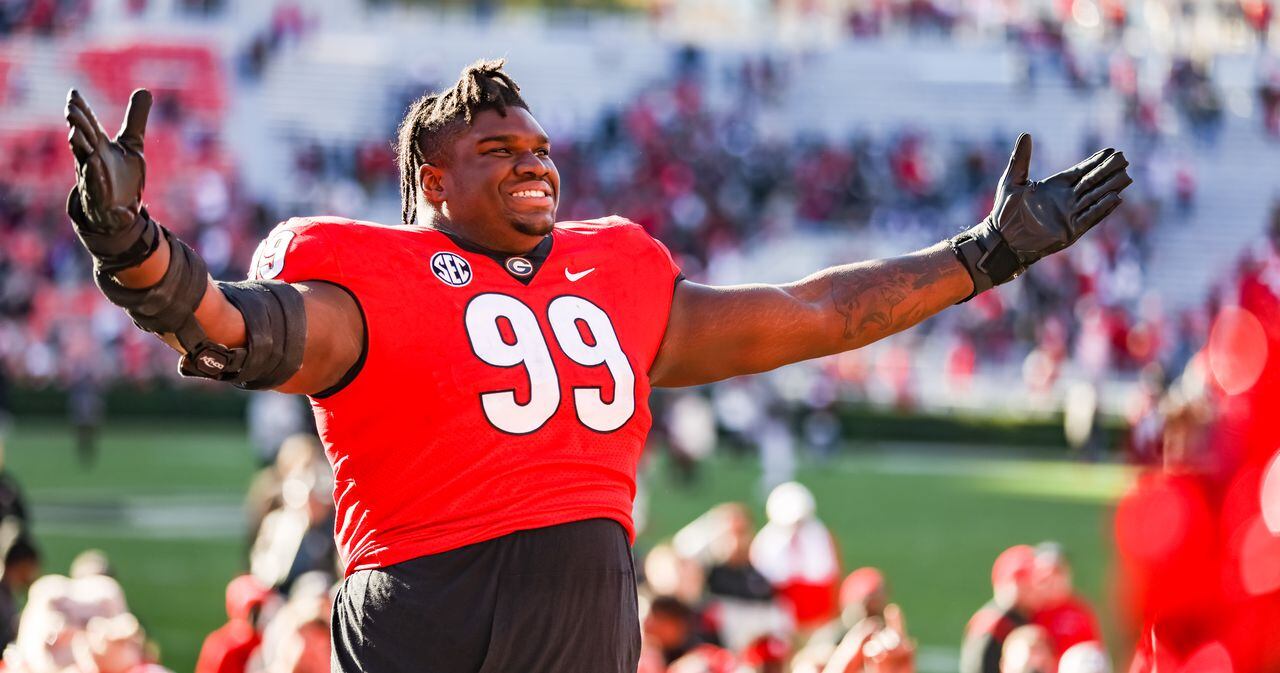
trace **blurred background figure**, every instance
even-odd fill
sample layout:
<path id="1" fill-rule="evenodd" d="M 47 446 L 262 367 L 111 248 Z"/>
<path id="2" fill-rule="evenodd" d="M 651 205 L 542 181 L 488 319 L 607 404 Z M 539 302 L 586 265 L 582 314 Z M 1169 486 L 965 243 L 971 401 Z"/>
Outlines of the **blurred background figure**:
<path id="1" fill-rule="evenodd" d="M 816 506 L 812 493 L 804 486 L 796 482 L 788 482 L 775 487 L 765 504 L 768 521 L 753 540 L 750 551 L 750 562 L 773 586 L 783 604 L 790 612 L 798 629 L 811 631 L 835 615 L 837 587 L 840 579 L 840 564 L 836 542 L 828 529 L 816 516 Z"/>
<path id="2" fill-rule="evenodd" d="M 660 653 L 664 666 L 669 666 L 686 655 L 701 643 L 695 633 L 694 614 L 691 608 L 677 597 L 666 595 L 659 595 L 650 600 L 647 614 L 642 621 L 642 632 L 645 644 Z"/>
<path id="3" fill-rule="evenodd" d="M 19 624 L 16 641 L 3 652 L 6 667 L 22 673 L 53 673 L 68 670 L 97 671 L 102 666 L 116 673 L 135 673 L 147 665 L 145 637 L 136 619 L 129 612 L 122 589 L 114 579 L 99 575 L 73 579 L 58 575 L 46 575 L 32 583 Z"/>
<path id="4" fill-rule="evenodd" d="M 334 572 L 337 567 L 337 557 L 332 538 L 334 521 L 334 507 L 332 497 L 332 479 L 325 462 L 323 470 L 310 470 L 292 474 L 285 479 L 281 487 L 281 505 L 265 516 L 250 554 L 251 573 L 263 583 L 287 593 L 295 580 L 304 574 L 313 571 Z"/>
<path id="5" fill-rule="evenodd" d="M 841 584 L 839 592 L 839 615 L 815 631 L 808 641 L 808 647 L 832 649 L 851 631 L 862 631 L 873 633 L 885 627 L 885 611 L 888 605 L 888 588 L 883 574 L 877 568 L 863 567 L 855 570 L 848 575 Z"/>
<path id="6" fill-rule="evenodd" d="M 102 576 L 114 578 L 114 570 L 108 557 L 103 551 L 96 549 L 88 549 L 76 555 L 70 566 L 69 576 L 74 579 L 96 576 Z"/>
<path id="7" fill-rule="evenodd" d="M 321 484 L 331 471 L 325 458 L 322 445 L 318 437 L 309 433 L 295 433 L 286 436 L 272 453 L 273 457 L 271 463 L 259 469 L 248 489 L 245 499 L 245 508 L 247 516 L 247 538 L 250 548 L 257 539 L 259 531 L 268 514 L 284 506 L 283 493 L 284 485 L 289 479 L 296 478 Z"/>
<path id="8" fill-rule="evenodd" d="M 714 526 L 706 551 L 706 588 L 709 611 L 713 616 L 720 642 L 732 651 L 740 652 L 762 637 L 790 629 L 789 618 L 776 604 L 773 586 L 751 563 L 750 550 L 755 531 L 753 519 L 746 507 L 739 503 L 725 503 L 708 512 Z M 687 537 L 686 531 L 699 522 L 695 521 L 676 535 L 674 543 L 678 548 Z"/>
<path id="9" fill-rule="evenodd" d="M 246 422 L 249 438 L 260 465 L 267 466 L 276 461 L 277 454 L 283 447 L 288 438 L 307 431 L 313 423 L 305 406 L 299 396 L 260 390 L 258 394 L 249 396 L 246 403 Z"/>
<path id="10" fill-rule="evenodd" d="M 1036 545 L 1033 572 L 1040 603 L 1031 618 L 1034 623 L 1044 628 L 1049 635 L 1054 653 L 1060 656 L 1073 646 L 1085 642 L 1099 642 L 1103 639 L 1095 609 L 1074 591 L 1071 568 L 1063 548 L 1055 542 L 1047 542 Z"/>
<path id="11" fill-rule="evenodd" d="M 228 584 L 226 594 L 227 623 L 208 635 L 201 648 L 195 669 L 196 673 L 242 673 L 247 669 L 251 656 L 262 642 L 262 627 L 269 615 L 264 613 L 264 609 L 273 595 L 270 588 L 251 575 L 240 575 Z"/>
<path id="12" fill-rule="evenodd" d="M 1057 663 L 1050 637 L 1047 631 L 1040 626 L 1028 624 L 1016 628 L 1008 634 L 1003 644 L 999 667 L 1000 673 L 1056 673 Z"/>
<path id="13" fill-rule="evenodd" d="M 1006 640 L 1015 629 L 1029 624 L 1032 616 L 1041 605 L 1035 579 L 1036 551 L 1029 545 L 1016 545 L 1003 551 L 994 562 L 991 573 L 993 598 L 973 616 L 966 627 L 960 655 L 960 673 L 1001 673 L 1002 653 Z"/>
<path id="14" fill-rule="evenodd" d="M 1100 643 L 1094 642 L 1083 642 L 1072 646 L 1062 653 L 1058 662 L 1058 673 L 1112 673 L 1113 670 L 1107 653 Z"/>
<path id="15" fill-rule="evenodd" d="M 41 574 L 40 553 L 21 520 L 15 517 L 7 517 L 0 521 L 0 555 L 3 559 L 3 568 L 0 577 L 0 652 L 16 639 L 20 618 L 20 599 L 24 598 L 28 589 Z"/>

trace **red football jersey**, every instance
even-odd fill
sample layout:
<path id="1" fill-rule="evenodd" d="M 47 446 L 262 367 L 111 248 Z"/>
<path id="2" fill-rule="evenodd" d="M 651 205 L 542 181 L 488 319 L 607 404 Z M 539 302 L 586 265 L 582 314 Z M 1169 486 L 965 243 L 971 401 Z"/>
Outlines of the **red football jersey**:
<path id="1" fill-rule="evenodd" d="M 517 531 L 594 518 L 616 519 L 634 536 L 631 518 L 637 463 L 651 422 L 648 373 L 664 333 L 679 271 L 666 248 L 635 224 L 617 217 L 594 221 L 562 223 L 529 255 L 502 257 L 424 226 L 388 226 L 335 218 L 294 218 L 276 228 L 255 253 L 251 278 L 331 282 L 348 290 L 362 307 L 367 339 L 363 360 L 336 391 L 311 398 L 320 436 L 335 471 L 336 539 L 348 573 L 450 550 Z"/>

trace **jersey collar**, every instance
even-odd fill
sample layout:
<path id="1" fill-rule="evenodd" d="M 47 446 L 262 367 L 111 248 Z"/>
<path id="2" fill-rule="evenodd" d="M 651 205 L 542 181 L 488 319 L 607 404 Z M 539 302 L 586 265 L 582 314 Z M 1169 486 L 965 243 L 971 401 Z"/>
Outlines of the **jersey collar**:
<path id="1" fill-rule="evenodd" d="M 483 255 L 493 260 L 515 280 L 527 286 L 535 277 L 549 255 L 555 238 L 549 234 L 529 253 L 522 255 L 514 255 L 491 249 L 475 243 L 443 229 L 435 229 L 445 235 L 458 247 L 469 252 Z"/>

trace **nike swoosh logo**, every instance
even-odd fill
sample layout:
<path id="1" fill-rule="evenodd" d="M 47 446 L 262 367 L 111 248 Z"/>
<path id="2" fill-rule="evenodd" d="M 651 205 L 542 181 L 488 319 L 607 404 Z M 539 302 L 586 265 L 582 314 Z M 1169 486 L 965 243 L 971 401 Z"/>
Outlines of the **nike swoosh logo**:
<path id="1" fill-rule="evenodd" d="M 597 269 L 593 267 L 577 273 L 571 273 L 566 267 L 565 272 L 565 277 L 571 282 L 576 282 L 592 272 Z"/>

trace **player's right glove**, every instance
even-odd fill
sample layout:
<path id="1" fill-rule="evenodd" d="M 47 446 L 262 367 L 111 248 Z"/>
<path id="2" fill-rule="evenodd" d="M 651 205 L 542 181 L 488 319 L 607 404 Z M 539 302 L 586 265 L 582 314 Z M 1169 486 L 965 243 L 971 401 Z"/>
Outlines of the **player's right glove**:
<path id="1" fill-rule="evenodd" d="M 145 88 L 133 92 L 121 129 L 114 140 L 109 137 L 82 96 L 75 89 L 70 92 L 65 112 L 70 129 L 68 140 L 77 164 L 76 184 L 69 195 L 67 209 L 80 239 L 92 255 L 99 270 L 110 273 L 141 264 L 157 248 L 161 237 L 159 227 L 150 219 L 141 201 L 145 178 L 143 147 L 146 122 L 152 102 L 151 94 Z"/>
<path id="2" fill-rule="evenodd" d="M 1028 176 L 1032 147 L 1031 135 L 1025 133 L 1020 135 L 997 190 L 993 210 L 983 222 L 950 240 L 951 246 L 970 274 L 975 289 L 963 302 L 994 286 L 1012 280 L 1041 258 L 1067 247 L 1111 213 L 1121 202 L 1120 192 L 1132 183 L 1123 154 L 1110 148 L 1102 150 L 1074 166 L 1041 181 L 1030 181 Z"/>

